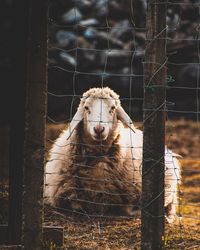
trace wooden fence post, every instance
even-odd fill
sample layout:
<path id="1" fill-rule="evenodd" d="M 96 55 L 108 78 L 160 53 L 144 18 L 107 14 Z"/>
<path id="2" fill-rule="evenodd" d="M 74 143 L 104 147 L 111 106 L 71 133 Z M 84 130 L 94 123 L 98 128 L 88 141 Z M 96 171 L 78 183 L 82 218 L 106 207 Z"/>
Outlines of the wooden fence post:
<path id="1" fill-rule="evenodd" d="M 13 1 L 12 11 L 13 17 L 15 21 L 13 25 L 12 32 L 13 37 L 15 37 L 15 41 L 12 49 L 13 57 L 13 64 L 11 72 L 9 72 L 10 76 L 10 86 L 9 86 L 12 91 L 10 91 L 10 96 L 6 97 L 10 99 L 11 106 L 10 113 L 12 109 L 12 115 L 10 115 L 10 137 L 9 144 L 10 142 L 9 151 L 9 216 L 7 232 L 7 239 L 3 242 L 16 245 L 21 244 L 22 228 L 22 191 L 23 174 L 24 152 L 24 145 L 25 123 L 25 110 L 26 78 L 26 48 L 27 42 L 28 20 L 28 0 L 22 0 L 20 6 L 18 1 Z"/>
<path id="2" fill-rule="evenodd" d="M 42 232 L 43 234 L 43 191 L 44 171 L 45 137 L 46 112 L 47 78 L 47 20 L 48 0 L 29 0 L 29 27 L 28 34 L 27 57 L 27 67 L 26 72 L 27 76 L 26 95 L 26 127 L 25 131 L 24 164 L 24 172 L 23 178 L 24 182 L 23 197 L 23 215 L 22 238 L 23 249 L 32 250 L 42 249 L 43 239 Z"/>
<path id="3" fill-rule="evenodd" d="M 141 250 L 150 250 L 162 249 L 164 233 L 164 173 L 165 137 L 165 91 L 166 69 L 166 0 L 150 0 L 148 4 L 148 9 L 146 21 L 146 50 L 144 66 L 144 113 L 143 117 L 144 129 L 143 154 L 142 187 L 142 211 L 141 218 L 142 222 L 141 229 Z"/>

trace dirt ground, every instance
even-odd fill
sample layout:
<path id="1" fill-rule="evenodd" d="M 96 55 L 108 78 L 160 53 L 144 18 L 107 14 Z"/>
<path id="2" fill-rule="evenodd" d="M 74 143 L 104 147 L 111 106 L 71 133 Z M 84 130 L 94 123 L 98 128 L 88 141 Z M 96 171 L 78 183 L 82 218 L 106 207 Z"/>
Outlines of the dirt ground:
<path id="1" fill-rule="evenodd" d="M 180 204 L 178 208 L 179 217 L 174 225 L 167 225 L 166 223 L 164 242 L 165 249 L 175 250 L 182 249 L 200 249 L 200 124 L 189 121 L 179 120 L 181 121 L 171 121 L 167 123 L 166 130 L 166 145 L 184 158 L 181 159 L 182 171 L 182 183 L 179 188 L 180 194 Z M 47 208 L 45 210 L 45 225 L 52 225 L 63 226 L 65 230 L 65 245 L 64 249 L 75 250 L 127 250 L 140 249 L 140 214 L 138 210 L 133 218 L 113 218 L 109 217 L 93 218 L 87 215 L 83 216 L 75 216 L 71 214 L 66 215 L 60 212 Z M 7 219 L 8 186 L 0 184 L 0 223 L 6 223 Z M 47 146 L 49 149 L 54 139 L 66 125 L 61 124 L 57 125 L 47 125 Z M 136 126 L 141 127 L 140 122 Z M 50 248 L 54 250 L 59 248 Z"/>
<path id="2" fill-rule="evenodd" d="M 166 144 L 175 152 L 179 154 L 184 158 L 181 159 L 182 171 L 182 183 L 179 188 L 180 196 L 178 211 L 179 216 L 174 226 L 166 224 L 165 229 L 165 234 L 164 243 L 165 249 L 200 249 L 200 124 L 189 121 L 179 120 L 181 121 L 171 121 L 167 122 L 166 131 Z M 47 209 L 46 225 L 52 224 L 65 227 L 65 249 L 90 250 L 96 249 L 101 250 L 125 250 L 140 249 L 140 213 L 136 211 L 134 218 L 94 218 L 87 216 L 82 216 L 64 215 L 61 213 Z M 50 147 L 52 141 L 57 137 L 59 133 L 66 125 L 48 125 L 47 136 L 50 140 L 48 143 L 48 147 Z M 142 124 L 139 123 L 136 125 L 140 128 Z"/>

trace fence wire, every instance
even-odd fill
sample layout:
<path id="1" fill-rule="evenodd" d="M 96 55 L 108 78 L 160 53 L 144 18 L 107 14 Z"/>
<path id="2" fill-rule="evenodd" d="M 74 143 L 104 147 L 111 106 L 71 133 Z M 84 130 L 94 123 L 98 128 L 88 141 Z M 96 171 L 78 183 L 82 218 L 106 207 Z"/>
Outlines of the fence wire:
<path id="1" fill-rule="evenodd" d="M 98 144 L 81 141 L 79 137 L 72 136 L 68 139 L 64 133 L 73 117 L 83 93 L 91 87 L 98 87 L 102 89 L 108 86 L 118 93 L 122 93 L 119 99 L 123 107 L 136 125 L 141 129 L 148 119 L 141 122 L 141 116 L 143 97 L 143 69 L 144 62 L 145 48 L 145 16 L 147 9 L 147 1 L 108 1 L 70 1 L 70 4 L 61 3 L 52 3 L 49 7 L 49 113 L 47 119 L 47 164 L 45 189 L 54 189 L 53 197 L 44 196 L 45 200 L 56 200 L 45 205 L 45 224 L 63 225 L 66 229 L 66 248 L 74 246 L 78 249 L 85 244 L 86 249 L 92 249 L 97 246 L 112 250 L 116 246 L 120 249 L 138 249 L 140 238 L 139 234 L 141 201 L 140 200 L 142 167 L 142 144 L 135 146 L 134 133 L 130 129 L 130 158 L 105 152 L 105 145 L 102 141 Z M 144 109 L 152 112 L 165 111 L 167 116 L 166 123 L 166 147 L 181 155 L 181 176 L 179 177 L 170 151 L 166 150 L 165 157 L 165 164 L 170 166 L 166 171 L 166 178 L 171 184 L 181 181 L 178 185 L 178 200 L 173 200 L 176 207 L 176 220 L 174 224 L 166 224 L 164 244 L 167 249 L 198 249 L 199 241 L 200 206 L 199 193 L 200 140 L 199 105 L 200 87 L 199 83 L 200 69 L 199 21 L 200 13 L 200 1 L 167 1 L 160 4 L 167 4 L 167 27 L 161 33 L 166 30 L 167 58 L 157 69 L 150 79 L 145 91 L 154 92 L 159 86 L 153 84 L 154 77 L 163 67 L 167 69 L 167 76 L 165 85 L 167 96 L 165 102 L 155 109 Z M 120 172 L 120 176 L 116 175 L 113 163 L 115 160 L 132 162 L 133 168 Z M 112 179 L 107 178 L 107 173 L 98 173 L 98 164 L 101 160 L 107 164 L 104 171 L 110 166 L 112 174 Z M 164 190 L 160 190 L 160 196 L 164 191 L 166 199 L 177 189 L 169 185 Z M 153 40 L 146 41 L 148 47 L 154 41 L 162 38 L 157 34 Z M 113 191 L 109 184 L 116 183 L 117 189 Z M 101 99 L 101 118 L 105 101 Z M 187 18 L 193 14 L 193 21 L 192 25 Z M 104 186 L 101 191 L 97 189 L 99 182 Z M 100 119 L 99 123 L 103 123 L 109 126 L 109 122 Z M 125 143 L 120 150 L 129 150 Z M 129 185 L 133 188 L 134 192 L 127 192 Z M 46 180 L 53 175 L 51 183 Z M 155 167 L 158 161 L 154 159 L 144 159 L 155 161 Z M 51 169 L 57 165 L 59 171 Z M 134 168 L 135 161 L 139 162 L 138 166 Z M 67 185 L 67 192 L 61 192 Z M 54 140 L 61 134 L 62 139 Z M 134 175 L 138 177 L 133 184 Z M 119 16 L 111 15 L 115 11 Z M 127 171 L 133 178 L 127 177 Z M 137 114 L 137 122 L 133 119 Z M 91 124 L 97 122 L 90 119 Z M 81 118 L 75 118 L 76 123 Z M 109 206 L 111 211 L 106 211 Z M 192 244 L 189 239 L 194 239 Z M 66 115 L 62 114 L 66 109 Z M 139 156 L 133 152 L 138 152 Z"/>

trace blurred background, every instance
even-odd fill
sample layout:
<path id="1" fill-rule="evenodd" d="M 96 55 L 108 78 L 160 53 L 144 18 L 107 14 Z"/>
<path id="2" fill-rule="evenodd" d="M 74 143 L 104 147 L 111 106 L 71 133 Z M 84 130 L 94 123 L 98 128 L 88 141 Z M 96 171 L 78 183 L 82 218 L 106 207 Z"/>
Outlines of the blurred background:
<path id="1" fill-rule="evenodd" d="M 109 86 L 121 96 L 123 105 L 132 118 L 142 120 L 143 74 L 143 66 L 145 43 L 145 18 L 148 0 L 51 0 L 49 4 L 49 68 L 48 72 L 49 78 L 48 115 L 55 120 L 68 120 L 72 114 L 72 105 L 75 110 L 79 100 L 79 96 L 90 87 L 99 86 Z M 167 86 L 167 99 L 168 117 L 174 119 L 183 118 L 196 120 L 199 107 L 199 66 L 199 42 L 198 38 L 199 30 L 199 0 L 178 0 L 169 2 L 167 16 L 168 31 L 167 38 L 168 69 Z M 2 0 L 0 4 L 1 14 L 0 18 L 1 44 L 0 49 L 1 53 L 0 62 L 1 77 L 0 106 L 3 116 L 1 116 L 3 121 L 10 120 L 10 114 L 12 110 L 15 91 L 19 91 L 15 81 L 20 62 L 20 47 L 23 42 L 23 21 L 20 17 L 20 7 L 15 0 Z M 130 104 L 132 108 L 128 110 Z"/>
<path id="2" fill-rule="evenodd" d="M 70 116 L 71 109 L 67 108 L 72 104 L 76 108 L 80 95 L 86 90 L 91 87 L 98 86 L 109 86 L 117 92 L 121 96 L 123 105 L 132 118 L 138 120 L 142 120 L 143 75 L 143 67 L 145 44 L 145 21 L 147 5 L 147 0 L 97 0 L 59 0 L 57 1 L 52 1 L 49 8 L 49 90 L 48 105 L 49 115 L 54 119 L 68 119 Z M 199 10 L 198 1 L 190 0 L 177 1 L 183 4 L 177 4 L 173 1 L 169 4 L 167 14 L 167 22 L 168 28 L 167 37 L 168 75 L 166 80 L 167 90 L 167 99 L 168 117 L 175 119 L 181 118 L 192 119 L 196 119 L 199 106 L 196 99 L 199 98 L 198 76 L 199 66 L 198 40 L 199 24 Z M 59 98 L 52 94 L 61 95 L 66 95 Z M 131 105 L 131 109 L 127 108 Z"/>

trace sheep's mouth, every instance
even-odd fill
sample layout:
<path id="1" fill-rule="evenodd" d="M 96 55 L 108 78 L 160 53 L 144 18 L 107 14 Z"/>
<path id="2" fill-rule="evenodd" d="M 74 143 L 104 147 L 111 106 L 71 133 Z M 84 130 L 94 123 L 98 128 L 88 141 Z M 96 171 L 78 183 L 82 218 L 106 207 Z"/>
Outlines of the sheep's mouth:
<path id="1" fill-rule="evenodd" d="M 100 135 L 94 135 L 96 136 L 92 136 L 93 140 L 97 141 L 101 142 L 99 141 L 104 141 L 108 138 L 106 136 Z"/>

